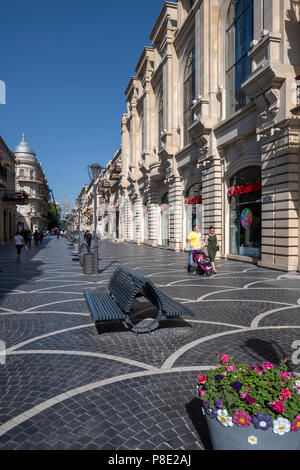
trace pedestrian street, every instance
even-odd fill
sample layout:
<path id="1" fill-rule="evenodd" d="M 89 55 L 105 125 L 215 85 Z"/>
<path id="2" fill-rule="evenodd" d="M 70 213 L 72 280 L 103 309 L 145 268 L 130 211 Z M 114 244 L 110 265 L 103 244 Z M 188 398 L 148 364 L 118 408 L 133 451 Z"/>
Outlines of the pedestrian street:
<path id="1" fill-rule="evenodd" d="M 291 370 L 300 374 L 300 366 L 295 359 L 295 342 L 300 340 L 300 273 L 290 273 L 262 268 L 247 263 L 216 259 L 217 274 L 206 278 L 186 271 L 188 254 L 131 243 L 101 242 L 99 248 L 99 275 L 85 275 L 78 261 L 72 261 L 72 249 L 65 238 L 50 237 L 43 240 L 42 244 L 23 251 L 18 262 L 14 247 L 9 244 L 0 246 L 0 340 L 5 343 L 5 355 L 0 358 L 0 449 L 104 450 L 202 450 L 211 448 L 196 389 L 198 375 L 216 364 L 216 353 L 230 354 L 237 361 L 268 361 L 278 365 L 282 358 L 288 358 Z M 151 279 L 158 288 L 195 312 L 195 316 L 164 320 L 151 334 L 135 334 L 122 325 L 104 325 L 98 332 L 93 322 L 83 293 L 86 289 L 105 287 L 117 264 L 125 264 Z M 155 313 L 154 307 L 142 297 L 135 300 L 136 321 L 147 322 Z"/>

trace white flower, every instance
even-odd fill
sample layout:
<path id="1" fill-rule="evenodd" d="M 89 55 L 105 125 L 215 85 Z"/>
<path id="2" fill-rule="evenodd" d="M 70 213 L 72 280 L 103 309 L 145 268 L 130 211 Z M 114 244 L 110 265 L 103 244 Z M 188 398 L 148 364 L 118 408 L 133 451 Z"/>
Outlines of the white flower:
<path id="1" fill-rule="evenodd" d="M 252 435 L 253 436 L 249 436 L 248 439 L 248 443 L 252 445 L 256 445 L 258 441 L 256 437 Z"/>
<path id="2" fill-rule="evenodd" d="M 295 383 L 296 386 L 299 387 L 300 387 L 300 380 L 296 380 Z"/>
<path id="3" fill-rule="evenodd" d="M 232 418 L 229 415 L 228 417 L 228 413 L 226 409 L 219 409 L 217 412 L 217 418 L 221 423 L 223 425 L 226 427 L 229 426 L 233 426 Z"/>
<path id="4" fill-rule="evenodd" d="M 273 422 L 273 431 L 275 434 L 284 435 L 285 433 L 290 431 L 291 424 L 287 419 L 283 418 L 279 418 Z"/>

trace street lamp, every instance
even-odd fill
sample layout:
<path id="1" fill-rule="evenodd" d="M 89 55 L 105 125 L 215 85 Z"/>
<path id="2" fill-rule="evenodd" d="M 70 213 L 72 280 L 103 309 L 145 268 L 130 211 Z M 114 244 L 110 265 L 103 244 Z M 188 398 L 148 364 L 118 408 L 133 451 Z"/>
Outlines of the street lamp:
<path id="1" fill-rule="evenodd" d="M 80 220 L 80 215 L 82 199 L 80 197 L 77 199 L 78 209 L 78 231 L 79 235 L 78 250 L 78 254 L 80 254 L 81 250 L 81 246 L 80 248 L 81 242 L 81 237 Z"/>
<path id="2" fill-rule="evenodd" d="M 97 163 L 92 164 L 88 166 L 88 171 L 90 179 L 93 184 L 94 194 L 94 274 L 98 274 L 98 247 L 97 226 L 97 186 L 96 181 L 100 173 L 103 168 Z"/>

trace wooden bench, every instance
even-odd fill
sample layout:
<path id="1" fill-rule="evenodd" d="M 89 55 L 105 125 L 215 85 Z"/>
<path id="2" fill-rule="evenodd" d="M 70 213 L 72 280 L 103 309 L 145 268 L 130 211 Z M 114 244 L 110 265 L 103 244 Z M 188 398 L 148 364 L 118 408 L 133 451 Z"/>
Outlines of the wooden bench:
<path id="1" fill-rule="evenodd" d="M 137 333 L 145 331 L 145 326 L 139 327 L 133 324 L 130 318 L 130 313 L 134 299 L 140 296 L 144 296 L 148 300 L 157 308 L 157 316 L 146 328 L 149 332 L 161 321 L 171 317 L 178 317 L 184 315 L 189 315 L 193 316 L 196 314 L 183 305 L 166 295 L 155 286 L 150 279 L 138 273 L 125 265 L 121 265 L 116 268 L 111 277 L 108 286 L 108 291 L 94 290 L 85 291 L 84 294 L 90 309 L 91 316 L 96 325 L 100 322 L 105 321 L 121 321 L 126 323 L 128 327 Z"/>

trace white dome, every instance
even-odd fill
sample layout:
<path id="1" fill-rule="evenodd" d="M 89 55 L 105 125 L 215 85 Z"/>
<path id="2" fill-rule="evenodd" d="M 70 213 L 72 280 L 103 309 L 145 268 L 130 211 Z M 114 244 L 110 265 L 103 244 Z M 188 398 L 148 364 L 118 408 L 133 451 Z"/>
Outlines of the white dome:
<path id="1" fill-rule="evenodd" d="M 17 145 L 13 152 L 16 156 L 27 157 L 36 157 L 36 155 L 35 153 L 26 140 L 25 139 L 24 134 L 23 132 L 21 142 Z"/>

